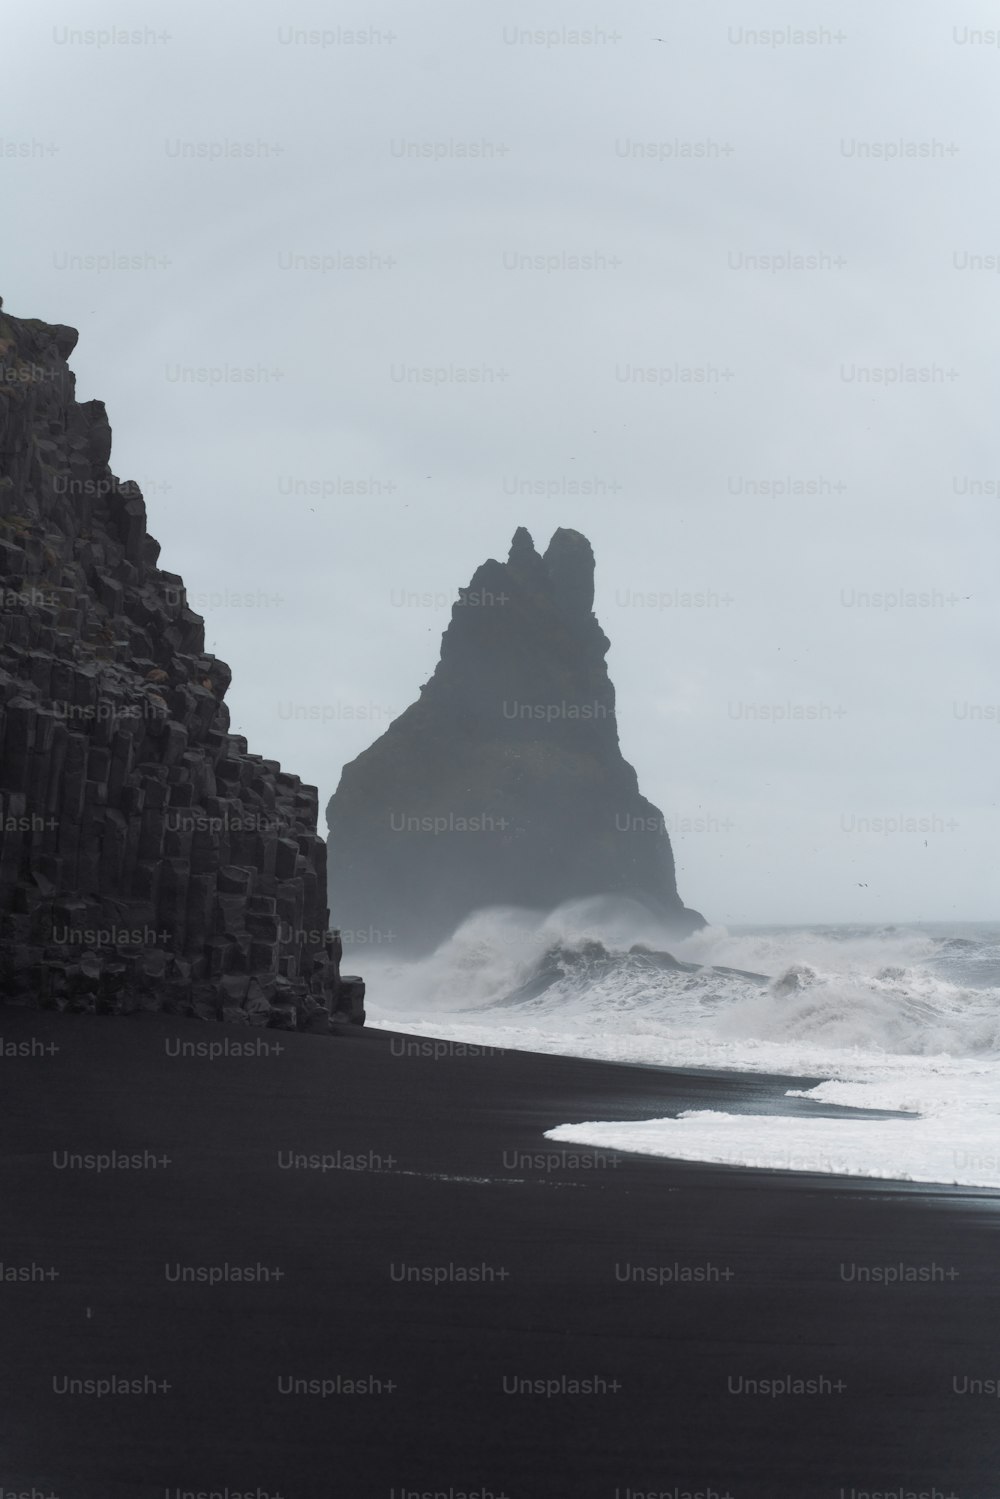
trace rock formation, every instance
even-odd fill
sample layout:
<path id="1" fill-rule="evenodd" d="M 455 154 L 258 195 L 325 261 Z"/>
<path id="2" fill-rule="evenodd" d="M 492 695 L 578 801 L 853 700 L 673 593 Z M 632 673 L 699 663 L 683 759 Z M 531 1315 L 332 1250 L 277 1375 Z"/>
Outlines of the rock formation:
<path id="1" fill-rule="evenodd" d="M 159 544 L 147 533 L 145 502 L 137 485 L 116 479 L 109 467 L 111 432 L 102 402 L 77 403 L 67 360 L 79 336 L 71 329 L 0 313 L 0 999 L 10 1002 L 113 1012 L 145 1007 L 289 1028 L 327 1029 L 337 987 L 323 941 L 328 924 L 325 849 L 316 831 L 317 792 L 228 732 L 229 667 L 205 651 L 203 620 L 187 606 L 182 579 L 157 567 Z"/>
<path id="2" fill-rule="evenodd" d="M 428 952 L 474 910 L 499 904 L 551 910 L 569 899 L 595 895 L 628 896 L 662 919 L 668 930 L 681 935 L 705 924 L 701 915 L 684 907 L 676 891 L 673 854 L 661 814 L 639 792 L 635 771 L 620 755 L 614 693 L 604 660 L 609 644 L 594 615 L 594 557 L 588 541 L 574 530 L 558 529 L 541 557 L 525 528 L 515 534 L 507 563 L 487 560 L 460 594 L 442 641 L 441 660 L 418 698 L 375 743 L 347 766 L 328 808 L 331 891 L 345 926 L 392 930 L 396 951 Z"/>

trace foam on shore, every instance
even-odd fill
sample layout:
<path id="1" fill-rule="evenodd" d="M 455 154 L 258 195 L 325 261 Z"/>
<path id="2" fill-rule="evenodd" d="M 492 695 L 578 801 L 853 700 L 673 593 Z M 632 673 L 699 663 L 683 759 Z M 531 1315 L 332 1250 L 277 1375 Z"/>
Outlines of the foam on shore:
<path id="1" fill-rule="evenodd" d="M 510 910 L 478 913 L 431 957 L 416 964 L 369 963 L 379 1001 L 373 1024 L 461 1043 L 658 1066 L 704 1068 L 816 1077 L 825 1081 L 799 1095 L 827 1105 L 904 1114 L 903 1120 L 722 1115 L 699 1111 L 642 1123 L 602 1121 L 553 1128 L 550 1138 L 730 1165 L 1000 1189 L 1000 928 L 935 928 L 707 929 L 674 943 L 648 917 L 625 904 L 587 901 L 544 917 Z M 670 952 L 686 967 L 658 967 L 634 950 L 637 943 Z"/>

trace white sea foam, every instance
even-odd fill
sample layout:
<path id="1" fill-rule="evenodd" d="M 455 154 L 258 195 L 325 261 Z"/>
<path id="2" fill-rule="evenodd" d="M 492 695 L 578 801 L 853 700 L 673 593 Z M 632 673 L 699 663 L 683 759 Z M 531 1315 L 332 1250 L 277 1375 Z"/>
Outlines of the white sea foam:
<path id="1" fill-rule="evenodd" d="M 413 965 L 365 958 L 374 1025 L 466 1043 L 654 1065 L 730 1069 L 826 1079 L 817 1087 L 792 1091 L 832 1106 L 899 1111 L 904 1117 L 890 1120 L 689 1112 L 676 1119 L 564 1125 L 549 1132 L 551 1138 L 726 1164 L 1000 1188 L 1000 928 L 852 928 L 728 930 L 711 926 L 682 941 L 671 940 L 651 917 L 629 902 L 592 900 L 569 905 L 546 917 L 514 909 L 479 912 L 431 957 Z M 701 967 L 695 972 L 658 968 L 642 953 L 628 952 L 637 942 Z M 541 967 L 552 980 L 537 993 Z"/>

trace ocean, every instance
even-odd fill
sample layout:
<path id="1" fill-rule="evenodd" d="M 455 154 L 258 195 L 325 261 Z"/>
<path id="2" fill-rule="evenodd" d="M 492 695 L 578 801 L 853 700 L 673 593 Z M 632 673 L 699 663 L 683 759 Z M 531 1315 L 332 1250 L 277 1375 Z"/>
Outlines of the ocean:
<path id="1" fill-rule="evenodd" d="M 408 964 L 369 949 L 364 958 L 370 1025 L 471 1046 L 513 1049 L 659 1066 L 761 1072 L 817 1081 L 787 1093 L 817 1104 L 815 1113 L 753 1115 L 696 1110 L 641 1122 L 604 1120 L 552 1125 L 548 1138 L 701 1162 L 891 1180 L 1000 1188 L 1000 924 L 945 923 L 875 926 L 852 925 L 708 927 L 679 942 L 666 937 L 656 921 L 630 902 L 596 899 L 571 903 L 547 917 L 511 908 L 478 912 L 430 957 Z M 880 1111 L 889 1117 L 852 1116 L 851 1110 Z"/>

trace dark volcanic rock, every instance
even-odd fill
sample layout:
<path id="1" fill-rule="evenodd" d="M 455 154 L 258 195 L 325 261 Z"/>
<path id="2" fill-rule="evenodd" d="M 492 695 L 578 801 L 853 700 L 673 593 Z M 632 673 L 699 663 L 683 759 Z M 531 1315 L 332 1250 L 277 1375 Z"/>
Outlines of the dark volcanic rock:
<path id="1" fill-rule="evenodd" d="M 317 791 L 248 749 L 244 738 L 229 733 L 229 667 L 205 651 L 203 619 L 187 607 L 182 579 L 157 567 L 159 545 L 148 533 L 141 490 L 110 472 L 111 431 L 102 402 L 77 403 L 67 360 L 78 338 L 74 329 L 0 315 L 0 1000 L 82 1010 L 164 1009 L 249 1023 L 319 1029 L 334 1001 L 333 966 L 323 954 L 327 913 L 325 848 L 316 833 Z"/>
<path id="2" fill-rule="evenodd" d="M 684 907 L 677 893 L 672 851 L 661 813 L 639 793 L 635 771 L 620 755 L 614 695 L 604 659 L 609 645 L 593 613 L 594 559 L 588 540 L 573 530 L 557 529 L 543 558 L 525 528 L 518 529 L 507 562 L 486 561 L 455 604 L 435 672 L 415 701 L 366 752 L 346 766 L 328 810 L 331 892 L 346 928 L 392 929 L 397 950 L 428 951 L 450 934 L 472 910 L 500 904 L 551 910 L 569 899 L 597 895 L 630 897 L 661 918 L 676 935 L 704 925 L 701 915 Z"/>

